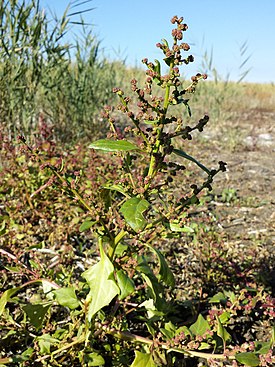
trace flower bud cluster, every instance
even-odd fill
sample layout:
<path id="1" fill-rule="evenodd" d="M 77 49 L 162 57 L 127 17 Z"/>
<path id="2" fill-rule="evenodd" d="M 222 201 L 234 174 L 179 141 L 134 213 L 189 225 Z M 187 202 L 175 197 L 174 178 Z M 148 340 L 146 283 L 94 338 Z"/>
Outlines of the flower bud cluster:
<path id="1" fill-rule="evenodd" d="M 189 51 L 190 47 L 188 43 L 183 42 L 178 44 L 178 41 L 182 41 L 183 37 L 183 32 L 185 32 L 188 28 L 187 24 L 182 23 L 183 21 L 183 17 L 177 18 L 179 17 L 175 16 L 171 19 L 171 23 L 178 26 L 172 30 L 173 44 L 172 48 L 170 48 L 166 40 L 162 40 L 162 43 L 157 43 L 156 46 L 161 49 L 165 56 L 167 64 L 173 59 L 174 65 L 180 65 L 183 63 L 188 63 L 194 60 L 193 55 L 185 59 L 181 57 L 181 51 Z"/>

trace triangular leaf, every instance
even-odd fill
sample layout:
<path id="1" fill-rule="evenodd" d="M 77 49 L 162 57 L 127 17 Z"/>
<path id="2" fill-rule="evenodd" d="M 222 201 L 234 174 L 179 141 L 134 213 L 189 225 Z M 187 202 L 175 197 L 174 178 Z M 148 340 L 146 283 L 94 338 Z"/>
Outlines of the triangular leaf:
<path id="1" fill-rule="evenodd" d="M 75 309 L 79 306 L 79 302 L 77 298 L 75 293 L 75 289 L 72 287 L 65 288 L 64 286 L 64 288 L 60 288 L 54 291 L 53 292 L 53 293 L 55 296 L 57 302 L 61 305 L 65 307 L 69 307 L 71 309 Z"/>
<path id="2" fill-rule="evenodd" d="M 191 331 L 193 335 L 199 336 L 203 336 L 207 331 L 211 329 L 209 324 L 206 319 L 205 319 L 200 313 L 196 322 L 190 326 L 189 330 Z"/>
<path id="3" fill-rule="evenodd" d="M 260 360 L 256 355 L 255 353 L 251 352 L 245 352 L 241 353 L 237 353 L 235 357 L 237 361 L 247 366 L 252 366 L 250 367 L 259 366 L 260 362 Z"/>
<path id="4" fill-rule="evenodd" d="M 145 227 L 146 223 L 146 221 L 143 215 L 144 211 L 148 209 L 150 205 L 149 202 L 144 199 L 136 198 L 138 197 L 133 197 L 125 202 L 122 206 L 120 210 L 124 217 L 127 223 L 135 232 L 137 232 L 141 230 Z"/>
<path id="5" fill-rule="evenodd" d="M 112 263 L 104 252 L 101 244 L 100 249 L 101 258 L 98 263 L 94 265 L 82 274 L 82 275 L 86 280 L 90 288 L 90 291 L 87 298 L 88 302 L 90 302 L 88 313 L 88 320 L 90 321 L 93 316 L 102 308 L 109 304 L 114 297 L 119 294 L 119 289 L 116 284 L 113 276 L 114 268 Z"/>
<path id="6" fill-rule="evenodd" d="M 118 140 L 102 139 L 95 142 L 94 142 L 89 145 L 89 148 L 92 148 L 96 150 L 99 150 L 107 152 L 110 152 L 127 151 L 140 149 L 137 146 L 132 143 L 125 140 Z"/>
<path id="7" fill-rule="evenodd" d="M 31 324 L 37 329 L 41 328 L 45 316 L 48 310 L 51 306 L 51 303 L 46 303 L 48 304 L 28 304 L 24 306 L 22 306 L 23 311 L 25 312 L 30 320 Z"/>
<path id="8" fill-rule="evenodd" d="M 133 362 L 130 367 L 157 367 L 157 366 L 154 362 L 151 353 L 150 354 L 146 353 L 142 353 L 138 351 L 135 351 L 135 358 Z"/>

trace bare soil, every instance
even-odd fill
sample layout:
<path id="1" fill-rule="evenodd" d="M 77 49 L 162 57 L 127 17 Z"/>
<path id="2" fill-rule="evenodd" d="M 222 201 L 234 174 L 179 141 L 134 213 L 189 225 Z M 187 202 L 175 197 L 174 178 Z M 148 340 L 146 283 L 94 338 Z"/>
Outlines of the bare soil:
<path id="1" fill-rule="evenodd" d="M 220 220 L 221 225 L 227 230 L 231 241 L 248 241 L 252 239 L 258 239 L 270 246 L 270 251 L 275 251 L 275 247 L 270 245 L 275 245 L 275 111 L 257 110 L 248 111 L 245 115 L 237 117 L 236 127 L 232 127 L 234 130 L 237 126 L 239 133 L 239 138 L 236 142 L 236 146 L 231 153 L 224 150 L 217 149 L 212 145 L 212 156 L 226 162 L 228 169 L 225 182 L 221 176 L 218 181 L 227 187 L 236 189 L 240 204 L 235 206 L 227 205 L 222 206 L 223 215 Z"/>
<path id="2" fill-rule="evenodd" d="M 208 139 L 203 140 L 199 151 L 193 154 L 205 162 L 213 161 L 213 166 L 220 160 L 227 162 L 227 172 L 216 176 L 213 186 L 214 197 L 221 197 L 223 193 L 233 193 L 233 198 L 228 197 L 228 202 L 224 200 L 214 200 L 213 211 L 217 219 L 219 229 L 228 247 L 236 253 L 249 253 L 251 248 L 257 247 L 258 260 L 263 264 L 258 272 L 268 273 L 269 284 L 275 292 L 275 107 L 274 110 L 266 109 L 252 109 L 244 113 L 238 113 L 227 123 L 226 128 L 224 123 L 213 128 L 204 129 Z"/>

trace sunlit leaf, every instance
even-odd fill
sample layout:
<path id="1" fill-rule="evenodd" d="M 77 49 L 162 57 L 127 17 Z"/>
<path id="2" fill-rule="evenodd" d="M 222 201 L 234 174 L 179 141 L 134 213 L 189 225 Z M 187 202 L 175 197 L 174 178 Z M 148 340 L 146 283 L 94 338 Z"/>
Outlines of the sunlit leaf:
<path id="1" fill-rule="evenodd" d="M 144 353 L 137 351 L 135 351 L 135 358 L 133 362 L 130 367 L 157 367 L 157 366 L 154 362 L 151 353 Z"/>
<path id="2" fill-rule="evenodd" d="M 260 362 L 260 360 L 255 353 L 251 352 L 244 352 L 242 353 L 237 353 L 235 357 L 237 361 L 247 366 L 252 366 L 250 367 L 259 366 Z"/>
<path id="3" fill-rule="evenodd" d="M 92 143 L 87 147 L 107 152 L 109 152 L 128 151 L 140 149 L 137 146 L 132 143 L 125 140 L 118 140 L 102 139 Z"/>
<path id="4" fill-rule="evenodd" d="M 86 353 L 84 359 L 87 364 L 87 366 L 92 366 L 96 367 L 97 366 L 101 366 L 105 365 L 105 361 L 103 357 L 99 354 L 95 352 L 91 353 Z"/>
<path id="5" fill-rule="evenodd" d="M 61 342 L 57 339 L 52 337 L 50 334 L 43 334 L 37 338 L 40 351 L 41 354 L 50 354 L 50 350 L 52 345 L 55 345 Z"/>
<path id="6" fill-rule="evenodd" d="M 231 315 L 229 312 L 225 311 L 219 316 L 219 319 L 223 325 L 225 323 L 230 319 Z"/>
<path id="7" fill-rule="evenodd" d="M 10 300 L 13 295 L 19 290 L 20 290 L 21 287 L 17 287 L 6 290 L 4 293 L 3 293 L 0 299 L 0 317 L 4 311 L 6 305 Z"/>
<path id="8" fill-rule="evenodd" d="M 127 223 L 135 232 L 137 232 L 143 229 L 147 223 L 143 215 L 144 211 L 146 211 L 149 207 L 150 206 L 149 202 L 144 199 L 136 198 L 138 197 L 133 197 L 125 202 L 122 206 L 120 210 L 124 217 Z"/>
<path id="9" fill-rule="evenodd" d="M 155 125 L 159 123 L 159 120 L 144 120 L 143 122 L 146 124 Z"/>
<path id="10" fill-rule="evenodd" d="M 255 353 L 260 354 L 267 354 L 272 347 L 270 342 L 262 342 L 256 341 L 254 342 L 255 346 Z"/>
<path id="11" fill-rule="evenodd" d="M 132 279 L 121 269 L 117 273 L 116 272 L 118 285 L 120 289 L 120 293 L 119 298 L 121 300 L 125 298 L 129 295 L 133 293 L 135 289 L 135 285 Z"/>
<path id="12" fill-rule="evenodd" d="M 212 348 L 211 347 L 211 345 L 205 342 L 201 342 L 199 347 L 198 350 L 203 350 Z"/>
<path id="13" fill-rule="evenodd" d="M 61 305 L 65 307 L 69 307 L 71 309 L 76 309 L 79 305 L 80 304 L 77 298 L 75 293 L 75 289 L 73 287 L 70 287 L 66 288 L 60 288 L 54 291 L 53 292 L 53 293 L 55 296 L 56 301 Z"/>
<path id="14" fill-rule="evenodd" d="M 160 328 L 160 330 L 168 339 L 172 339 L 175 335 L 176 331 L 176 328 L 171 321 L 167 323 L 165 323 L 164 328 Z"/>
<path id="15" fill-rule="evenodd" d="M 203 336 L 207 331 L 211 329 L 211 328 L 207 320 L 206 320 L 200 313 L 196 322 L 190 326 L 189 330 L 191 331 L 193 335 L 199 336 Z"/>
<path id="16" fill-rule="evenodd" d="M 209 299 L 209 302 L 212 303 L 216 303 L 225 302 L 227 300 L 227 296 L 224 296 L 226 295 L 222 292 L 218 292 L 218 293 L 214 295 L 214 296 Z"/>
<path id="17" fill-rule="evenodd" d="M 90 302 L 88 312 L 88 319 L 91 320 L 94 315 L 102 308 L 109 304 L 115 296 L 119 294 L 119 289 L 114 279 L 114 268 L 112 263 L 104 252 L 101 244 L 100 249 L 101 258 L 99 262 L 91 267 L 86 271 L 82 275 L 86 280 L 90 288 L 90 291 L 87 298 L 87 301 Z"/>
<path id="18" fill-rule="evenodd" d="M 89 229 L 96 223 L 95 221 L 87 220 L 85 221 L 80 225 L 79 230 L 81 232 L 83 232 Z"/>
<path id="19" fill-rule="evenodd" d="M 180 224 L 175 221 L 171 221 L 169 224 L 170 228 L 171 231 L 175 232 L 192 233 L 194 232 L 194 229 L 190 227 L 186 226 L 181 226 Z"/>

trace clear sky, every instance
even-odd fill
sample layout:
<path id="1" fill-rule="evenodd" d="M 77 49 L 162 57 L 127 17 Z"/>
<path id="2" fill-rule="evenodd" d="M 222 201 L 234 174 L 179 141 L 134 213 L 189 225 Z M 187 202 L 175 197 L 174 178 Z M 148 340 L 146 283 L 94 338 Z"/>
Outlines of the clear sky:
<path id="1" fill-rule="evenodd" d="M 195 56 L 195 63 L 191 67 L 187 66 L 184 75 L 190 76 L 197 71 L 201 71 L 203 56 L 206 51 L 210 54 L 213 49 L 213 65 L 225 79 L 229 74 L 230 79 L 237 80 L 240 73 L 240 66 L 247 56 L 251 56 L 241 71 L 251 68 L 245 80 L 251 82 L 275 82 L 275 0 L 179 0 L 175 1 L 167 0 L 94 0 L 73 9 L 77 11 L 91 7 L 95 9 L 84 14 L 85 21 L 92 23 L 94 31 L 100 41 L 106 57 L 126 59 L 126 64 L 141 66 L 140 60 L 145 57 L 152 61 L 157 58 L 161 58 L 162 54 L 154 45 L 163 38 L 169 40 L 172 27 L 170 20 L 174 15 L 183 16 L 189 28 L 185 35 L 185 41 L 191 45 L 190 53 Z M 69 0 L 41 0 L 41 5 L 46 8 L 54 9 L 57 15 L 61 15 L 69 3 Z M 240 48 L 247 41 L 247 50 L 241 58 Z M 73 0 L 72 3 L 79 2 L 84 2 L 84 0 Z M 77 16 L 73 16 L 71 20 L 77 20 Z"/>

